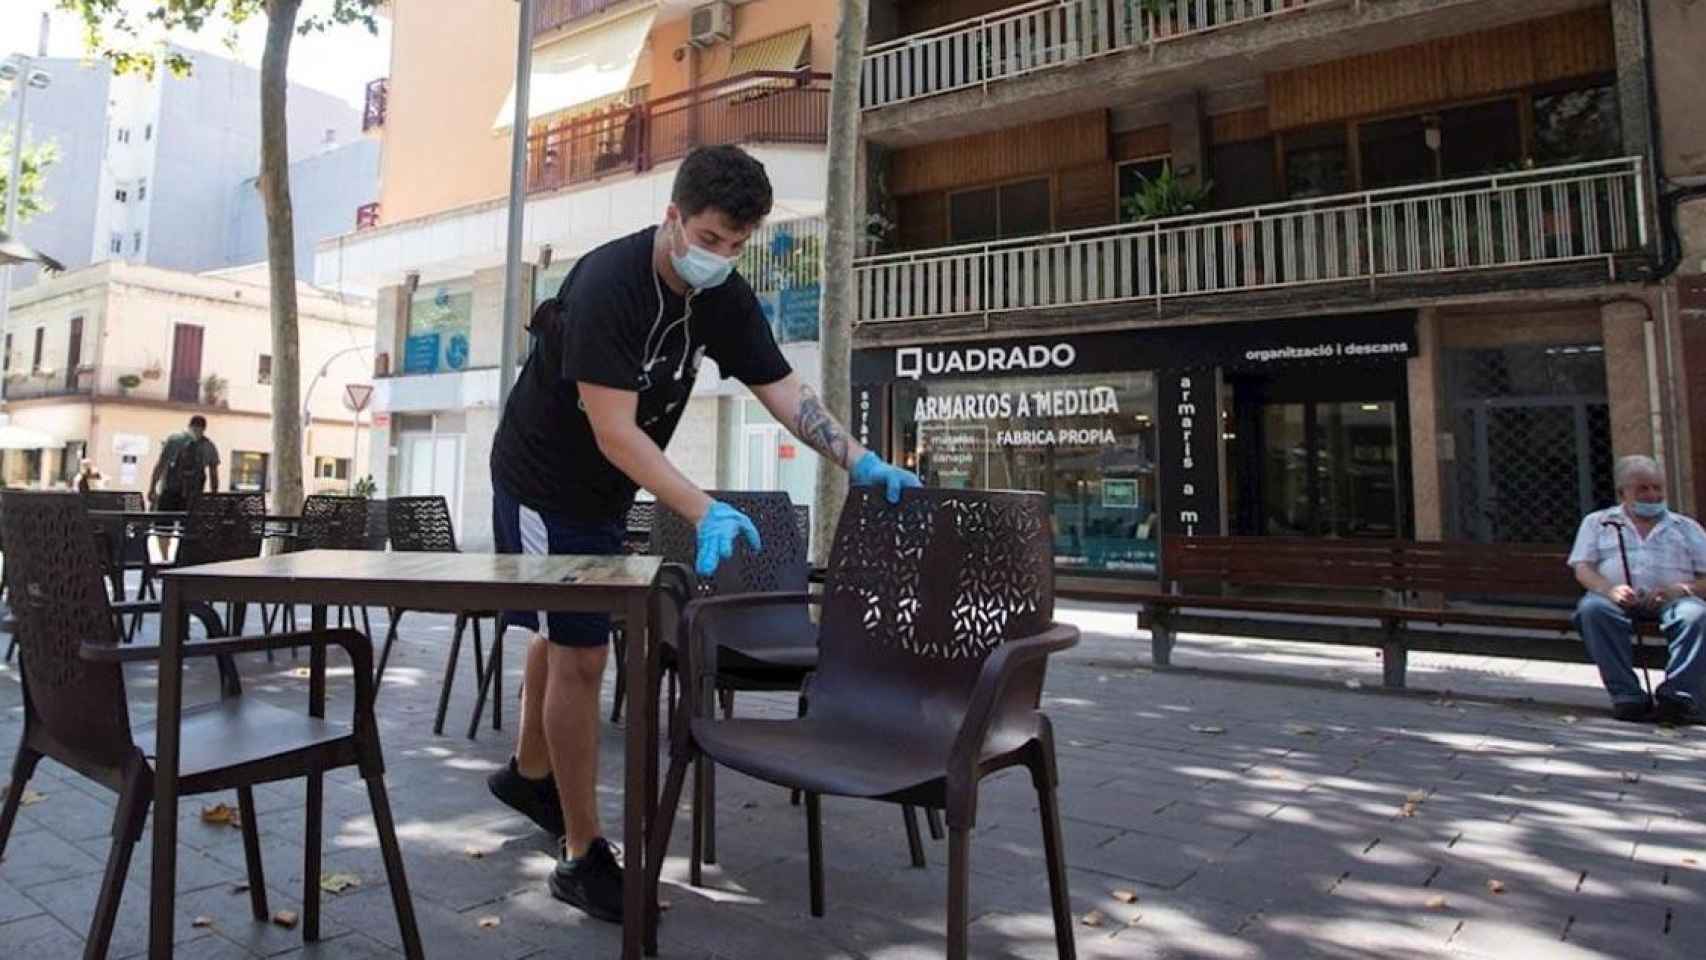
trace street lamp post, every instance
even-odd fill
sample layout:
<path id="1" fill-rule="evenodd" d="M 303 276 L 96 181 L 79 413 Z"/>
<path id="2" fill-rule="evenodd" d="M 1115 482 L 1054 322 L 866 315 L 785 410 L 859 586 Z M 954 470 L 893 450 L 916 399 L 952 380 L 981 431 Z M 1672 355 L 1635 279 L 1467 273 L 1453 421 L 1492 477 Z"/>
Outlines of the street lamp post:
<path id="1" fill-rule="evenodd" d="M 328 373 L 333 363 L 342 357 L 354 353 L 371 350 L 371 346 L 357 345 L 335 352 L 326 359 L 303 394 L 302 420 L 305 428 L 312 427 L 311 401 L 314 391 L 318 384 Z M 360 410 L 352 411 L 352 454 L 349 470 L 349 478 L 352 491 L 356 472 L 356 462 L 359 449 L 360 425 Z"/>
<path id="2" fill-rule="evenodd" d="M 44 90 L 51 84 L 51 74 L 35 67 L 36 58 L 18 53 L 0 65 L 0 80 L 11 84 L 17 96 L 17 113 L 14 124 L 6 202 L 6 234 L 17 237 L 22 154 L 24 147 L 25 118 L 28 94 L 31 89 Z M 0 267 L 0 328 L 4 327 L 9 317 L 9 306 L 12 266 Z"/>

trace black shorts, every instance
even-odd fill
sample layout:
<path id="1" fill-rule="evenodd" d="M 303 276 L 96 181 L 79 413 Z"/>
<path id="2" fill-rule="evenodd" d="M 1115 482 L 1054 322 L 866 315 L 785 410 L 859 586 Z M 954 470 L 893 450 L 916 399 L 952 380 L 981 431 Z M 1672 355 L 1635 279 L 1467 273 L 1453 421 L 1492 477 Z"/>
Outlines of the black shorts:
<path id="1" fill-rule="evenodd" d="M 188 511 L 188 498 L 183 492 L 173 490 L 160 493 L 155 504 L 155 509 L 161 511 L 177 512 Z"/>
<path id="2" fill-rule="evenodd" d="M 572 519 L 527 507 L 493 478 L 493 520 L 496 551 L 501 554 L 566 555 L 615 555 L 623 553 L 624 525 L 620 520 L 590 521 Z M 611 631 L 611 617 L 604 614 L 553 612 L 547 615 L 547 638 L 554 644 L 575 647 L 598 647 L 608 642 Z M 509 611 L 504 614 L 504 623 L 539 632 L 540 617 L 537 611 Z"/>

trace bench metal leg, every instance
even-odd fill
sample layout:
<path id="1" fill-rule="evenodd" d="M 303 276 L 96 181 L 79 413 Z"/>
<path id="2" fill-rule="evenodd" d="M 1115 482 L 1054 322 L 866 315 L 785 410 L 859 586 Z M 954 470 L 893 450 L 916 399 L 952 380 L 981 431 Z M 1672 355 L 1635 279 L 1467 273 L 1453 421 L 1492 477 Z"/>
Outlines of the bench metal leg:
<path id="1" fill-rule="evenodd" d="M 1383 661 L 1384 684 L 1387 689 L 1402 689 L 1406 688 L 1407 646 L 1400 641 L 1384 643 L 1382 647 Z"/>
<path id="2" fill-rule="evenodd" d="M 1167 667 L 1171 665 L 1171 656 L 1175 637 L 1172 629 L 1160 615 L 1152 615 L 1150 630 L 1152 637 L 1152 662 L 1154 667 Z"/>

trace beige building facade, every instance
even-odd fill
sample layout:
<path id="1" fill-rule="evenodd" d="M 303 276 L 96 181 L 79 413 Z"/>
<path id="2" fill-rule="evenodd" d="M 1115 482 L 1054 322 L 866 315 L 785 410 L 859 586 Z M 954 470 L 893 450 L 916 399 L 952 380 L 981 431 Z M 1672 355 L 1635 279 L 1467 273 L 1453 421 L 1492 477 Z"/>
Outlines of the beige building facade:
<path id="1" fill-rule="evenodd" d="M 776 210 L 739 269 L 756 288 L 792 365 L 809 381 L 818 379 L 816 290 L 825 191 L 828 90 L 836 4 L 830 0 L 762 0 L 720 5 L 714 19 L 695 14 L 707 5 L 678 2 L 542 2 L 536 8 L 524 224 L 524 273 L 532 304 L 555 293 L 578 257 L 611 240 L 662 221 L 678 162 L 697 145 L 739 143 L 765 163 L 776 194 Z M 382 120 L 373 130 L 382 142 L 381 202 L 371 226 L 319 245 L 315 274 L 322 287 L 375 290 L 376 415 L 372 446 L 381 495 L 440 494 L 450 501 L 460 542 L 476 549 L 491 544 L 490 450 L 497 426 L 516 7 L 496 0 L 399 0 L 393 6 L 392 61 Z M 668 454 L 691 477 L 706 488 L 779 487 L 806 503 L 813 493 L 814 455 L 785 442 L 779 426 L 707 362 Z M 468 75 L 433 67 L 451 61 L 481 65 Z"/>
<path id="2" fill-rule="evenodd" d="M 221 454 L 220 490 L 272 489 L 271 387 L 272 355 L 268 293 L 263 269 L 196 275 L 109 261 L 60 275 L 16 294 L 4 332 L 4 408 L 10 423 L 45 435 L 40 450 L 7 450 L 0 460 L 0 475 L 8 487 L 56 488 L 73 482 L 81 457 L 92 459 L 107 489 L 146 490 L 164 438 L 185 428 L 191 416 L 202 415 Z M 303 467 L 307 492 L 343 493 L 370 471 L 367 448 L 368 417 L 357 420 L 344 403 L 345 386 L 371 384 L 372 301 L 332 295 L 304 286 L 298 288 L 303 390 L 308 391 Z"/>
<path id="3" fill-rule="evenodd" d="M 862 81 L 867 207 L 890 225 L 879 251 L 856 265 L 855 407 L 873 411 L 868 436 L 932 483 L 1043 488 L 1054 498 L 1058 565 L 1081 589 L 1129 592 L 1155 576 L 1162 539 L 1208 533 L 1260 536 L 1405 537 L 1493 542 L 1568 542 L 1582 513 L 1609 502 L 1614 458 L 1644 452 L 1665 462 L 1676 507 L 1698 512 L 1705 501 L 1706 296 L 1698 109 L 1700 10 L 1675 0 L 1391 0 L 1024 4 L 993 0 L 877 1 Z M 1074 389 L 1100 401 L 1059 405 Z"/>

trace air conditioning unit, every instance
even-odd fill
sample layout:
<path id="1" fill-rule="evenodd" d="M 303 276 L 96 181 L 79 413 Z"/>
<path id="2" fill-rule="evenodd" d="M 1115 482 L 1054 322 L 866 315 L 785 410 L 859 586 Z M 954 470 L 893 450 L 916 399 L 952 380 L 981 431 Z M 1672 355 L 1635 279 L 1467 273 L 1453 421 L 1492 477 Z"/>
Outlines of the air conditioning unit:
<path id="1" fill-rule="evenodd" d="M 689 44 L 699 47 L 708 47 L 731 39 L 735 31 L 733 5 L 725 0 L 719 0 L 694 9 L 690 15 Z"/>

